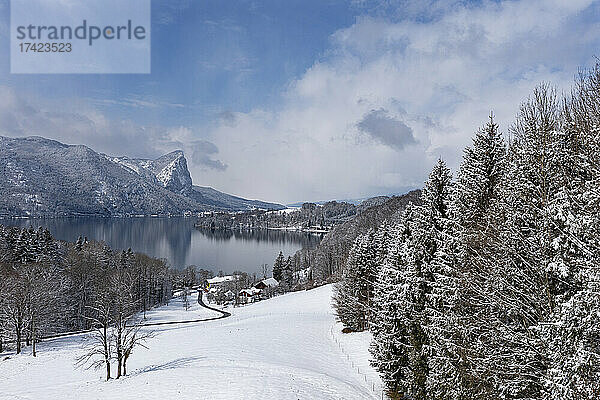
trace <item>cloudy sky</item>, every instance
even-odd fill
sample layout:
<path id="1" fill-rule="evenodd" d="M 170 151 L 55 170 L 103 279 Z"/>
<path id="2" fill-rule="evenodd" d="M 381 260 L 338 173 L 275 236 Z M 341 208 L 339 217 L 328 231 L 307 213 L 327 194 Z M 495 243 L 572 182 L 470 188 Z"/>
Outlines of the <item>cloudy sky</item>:
<path id="1" fill-rule="evenodd" d="M 194 183 L 247 197 L 286 203 L 305 200 L 344 199 L 403 192 L 421 186 L 435 160 L 441 156 L 456 170 L 464 147 L 492 110 L 506 133 L 520 106 L 537 83 L 550 82 L 561 91 L 568 90 L 578 69 L 591 67 L 600 53 L 600 3 L 586 0 L 466 1 L 411 1 L 271 0 L 267 1 L 173 0 L 152 1 L 152 73 L 148 75 L 11 75 L 9 60 L 9 1 L 0 0 L 0 135 L 15 137 L 38 135 L 73 144 L 84 144 L 106 154 L 135 157 L 154 157 L 177 148 L 185 151 Z"/>

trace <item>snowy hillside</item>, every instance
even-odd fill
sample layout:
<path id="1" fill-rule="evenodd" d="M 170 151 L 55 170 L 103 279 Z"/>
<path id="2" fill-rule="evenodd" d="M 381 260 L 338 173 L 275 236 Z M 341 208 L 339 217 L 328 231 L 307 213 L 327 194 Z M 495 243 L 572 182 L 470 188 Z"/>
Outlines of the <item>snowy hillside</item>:
<path id="1" fill-rule="evenodd" d="M 0 379 L 3 399 L 87 399 L 108 398 L 131 399 L 176 399 L 183 398 L 206 399 L 258 398 L 273 399 L 381 399 L 381 384 L 376 374 L 367 364 L 369 333 L 342 335 L 330 308 L 331 285 L 308 291 L 288 294 L 245 307 L 233 309 L 231 317 L 215 321 L 154 327 L 156 336 L 149 341 L 147 350 L 142 348 L 132 355 L 129 376 L 104 383 L 101 371 L 74 369 L 74 358 L 82 352 L 81 347 L 86 335 L 53 340 L 40 344 L 37 359 L 26 354 L 0 359 Z M 192 310 L 186 312 L 178 301 L 147 314 L 153 323 L 180 319 L 192 319 L 216 316 L 215 312 L 199 308 L 194 297 Z"/>

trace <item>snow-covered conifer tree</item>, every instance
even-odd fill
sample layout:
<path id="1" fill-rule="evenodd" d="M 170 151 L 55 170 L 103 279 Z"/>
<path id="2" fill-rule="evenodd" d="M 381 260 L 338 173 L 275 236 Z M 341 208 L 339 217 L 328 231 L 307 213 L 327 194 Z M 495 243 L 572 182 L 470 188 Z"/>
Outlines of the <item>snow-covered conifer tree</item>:
<path id="1" fill-rule="evenodd" d="M 445 231 L 448 225 L 452 186 L 451 172 L 440 158 L 434 167 L 426 183 L 421 197 L 422 205 L 415 207 L 409 219 L 404 219 L 410 234 L 404 234 L 406 239 L 402 247 L 396 247 L 391 254 L 397 265 L 385 271 L 390 273 L 392 281 L 388 282 L 380 276 L 377 298 L 375 310 L 385 308 L 386 296 L 393 296 L 394 309 L 387 311 L 400 336 L 392 338 L 382 334 L 382 326 L 376 326 L 373 346 L 374 364 L 379 368 L 384 370 L 384 377 L 390 388 L 400 394 L 423 400 L 431 398 L 428 388 L 429 365 L 432 349 L 429 335 L 432 331 L 431 321 L 432 309 L 436 306 L 431 292 L 440 266 L 435 261 L 438 252 L 443 245 Z M 397 353 L 394 363 L 381 363 L 386 346 Z M 392 375 L 389 371 L 396 368 Z"/>
<path id="2" fill-rule="evenodd" d="M 275 261 L 273 267 L 273 278 L 277 280 L 279 283 L 282 279 L 282 274 L 285 262 L 283 252 L 280 251 L 280 252 Z"/>
<path id="3" fill-rule="evenodd" d="M 379 372 L 388 389 L 392 393 L 401 393 L 405 392 L 406 372 L 408 365 L 408 357 L 410 346 L 405 316 L 401 316 L 398 305 L 401 301 L 400 297 L 403 293 L 404 278 L 403 269 L 409 262 L 410 253 L 408 245 L 411 233 L 411 226 L 414 221 L 414 207 L 410 203 L 403 213 L 400 223 L 391 231 L 388 246 L 388 254 L 381 264 L 374 289 L 373 311 L 370 326 L 373 337 L 370 347 L 370 351 L 372 355 L 371 363 Z"/>
<path id="4" fill-rule="evenodd" d="M 374 234 L 372 230 L 368 233 L 358 237 L 355 241 L 346 264 L 342 281 L 335 286 L 334 305 L 339 319 L 346 326 L 356 331 L 361 331 L 367 329 L 370 310 L 373 298 L 373 289 L 377 270 L 376 257 L 377 253 L 374 243 Z"/>
<path id="5" fill-rule="evenodd" d="M 486 290 L 492 313 L 496 322 L 492 333 L 485 337 L 483 352 L 486 356 L 487 370 L 496 396 L 538 399 L 543 397 L 544 376 L 548 368 L 546 349 L 538 328 L 540 323 L 547 322 L 555 306 L 560 284 L 562 272 L 571 268 L 554 263 L 559 252 L 555 245 L 562 232 L 552 211 L 552 201 L 561 190 L 560 168 L 563 158 L 559 144 L 560 140 L 558 103 L 554 91 L 546 84 L 535 89 L 532 97 L 524 104 L 512 129 L 513 138 L 509 148 L 509 163 L 504 201 L 506 220 L 501 233 L 501 246 L 502 256 L 495 259 L 496 268 L 489 271 L 491 284 Z"/>
<path id="6" fill-rule="evenodd" d="M 485 364 L 488 356 L 483 355 L 480 341 L 486 341 L 495 317 L 487 298 L 493 284 L 489 280 L 499 254 L 499 229 L 502 219 L 502 189 L 506 172 L 506 148 L 498 127 L 490 114 L 490 121 L 475 134 L 472 146 L 466 148 L 455 187 L 450 216 L 441 249 L 437 256 L 438 275 L 432 292 L 438 306 L 432 308 L 433 314 L 430 332 L 435 338 L 432 342 L 436 355 L 433 359 L 436 364 L 431 366 L 430 385 L 433 391 L 437 391 L 439 397 L 445 394 L 449 398 L 476 399 L 484 398 L 490 390 L 490 383 L 486 381 L 487 376 Z"/>
<path id="7" fill-rule="evenodd" d="M 334 286 L 333 304 L 338 318 L 345 326 L 357 331 L 359 330 L 362 322 L 359 309 L 357 302 L 357 294 L 359 290 L 358 285 L 358 265 L 357 267 L 359 253 L 363 247 L 365 239 L 362 235 L 355 239 L 354 244 L 351 250 L 343 273 L 342 280 Z"/>

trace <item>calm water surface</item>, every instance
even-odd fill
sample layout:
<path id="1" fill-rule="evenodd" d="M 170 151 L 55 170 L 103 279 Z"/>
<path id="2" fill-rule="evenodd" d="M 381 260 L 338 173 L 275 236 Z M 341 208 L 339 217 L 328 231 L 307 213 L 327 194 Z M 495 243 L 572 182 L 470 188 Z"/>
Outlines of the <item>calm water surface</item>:
<path id="1" fill-rule="evenodd" d="M 149 218 L 60 218 L 38 219 L 0 219 L 0 224 L 24 227 L 35 227 L 42 226 L 48 228 L 53 235 L 60 240 L 75 241 L 80 236 L 99 241 L 104 241 L 115 249 L 126 249 L 130 247 L 135 251 L 142 252 L 155 257 L 166 258 L 175 268 L 182 268 L 188 265 L 194 265 L 212 270 L 216 273 L 220 270 L 227 273 L 239 270 L 252 273 L 261 271 L 261 265 L 265 263 L 272 265 L 279 251 L 283 251 L 285 255 L 291 255 L 301 248 L 313 248 L 322 238 L 317 235 L 297 232 L 269 231 L 256 231 L 246 232 L 199 230 L 194 227 L 195 218 Z"/>

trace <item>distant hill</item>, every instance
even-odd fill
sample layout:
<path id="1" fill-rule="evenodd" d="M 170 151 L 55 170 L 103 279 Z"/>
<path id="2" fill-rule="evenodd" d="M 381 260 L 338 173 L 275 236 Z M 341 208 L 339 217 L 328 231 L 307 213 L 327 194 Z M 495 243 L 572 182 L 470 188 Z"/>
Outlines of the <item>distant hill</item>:
<path id="1" fill-rule="evenodd" d="M 358 206 L 363 205 L 363 203 L 368 202 L 377 201 L 377 199 L 388 199 L 392 197 L 402 196 L 403 194 L 409 192 L 415 188 L 409 187 L 404 190 L 397 193 L 383 194 L 378 196 L 370 197 L 355 198 L 345 199 L 339 199 L 316 201 L 312 201 L 311 203 L 322 205 L 326 203 L 334 201 L 342 203 L 347 203 L 352 204 Z M 297 202 L 293 203 L 286 204 L 287 207 L 294 208 L 301 207 L 305 202 Z"/>
<path id="2" fill-rule="evenodd" d="M 0 216 L 10 217 L 19 216 L 83 216 L 176 215 L 214 210 L 240 211 L 257 208 L 272 209 L 284 209 L 282 205 L 240 198 L 223 193 L 211 188 L 194 186 L 182 151 L 175 151 L 153 160 L 106 156 L 82 145 L 68 145 L 41 137 L 9 138 L 0 135 Z"/>
<path id="3" fill-rule="evenodd" d="M 199 217 L 196 226 L 201 228 L 220 229 L 282 229 L 325 232 L 329 230 L 335 225 L 351 220 L 358 211 L 358 207 L 352 204 L 332 201 L 321 205 L 313 203 L 304 203 L 301 207 L 288 209 L 281 211 L 269 211 L 262 209 L 257 209 L 249 211 L 232 213 L 228 212 L 219 212 L 205 213 Z"/>
<path id="4" fill-rule="evenodd" d="M 304 204 L 309 203 L 311 203 L 319 205 L 324 205 L 327 203 L 333 202 L 346 203 L 354 205 L 358 205 L 369 198 L 362 198 L 360 199 L 348 199 L 330 200 L 326 200 L 310 202 L 298 202 L 294 203 L 286 204 L 286 206 L 292 208 L 296 208 L 300 207 Z"/>

